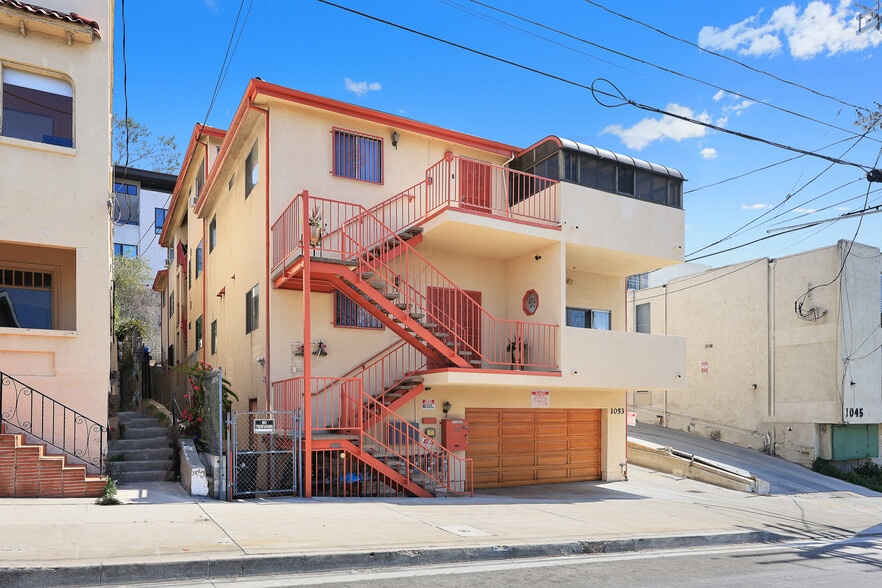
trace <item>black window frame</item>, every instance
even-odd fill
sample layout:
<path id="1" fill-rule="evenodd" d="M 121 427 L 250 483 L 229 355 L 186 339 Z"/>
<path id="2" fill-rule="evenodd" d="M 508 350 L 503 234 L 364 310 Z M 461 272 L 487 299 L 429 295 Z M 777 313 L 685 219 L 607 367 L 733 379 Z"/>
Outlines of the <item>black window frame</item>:
<path id="1" fill-rule="evenodd" d="M 167 216 L 167 209 L 165 208 L 155 207 L 154 230 L 156 234 L 161 234 L 164 226 L 165 220 Z M 159 219 L 161 215 L 161 223 Z"/>
<path id="2" fill-rule="evenodd" d="M 333 323 L 335 328 L 350 328 L 370 330 L 383 330 L 384 326 L 381 321 L 372 315 L 365 309 L 359 305 L 351 298 L 337 289 L 334 296 L 334 308 Z"/>
<path id="3" fill-rule="evenodd" d="M 245 319 L 246 335 L 255 331 L 259 328 L 259 284 L 256 284 L 253 288 L 246 292 L 245 300 L 246 310 Z"/>
<path id="4" fill-rule="evenodd" d="M 566 316 L 566 326 L 570 327 L 591 329 L 598 330 L 612 330 L 612 314 L 611 310 L 588 308 L 567 306 L 565 314 Z M 604 314 L 607 318 L 607 328 L 602 328 L 595 326 L 597 322 L 595 318 L 595 314 Z M 577 313 L 582 313 L 584 320 L 584 325 L 573 324 L 571 320 L 571 316 Z"/>

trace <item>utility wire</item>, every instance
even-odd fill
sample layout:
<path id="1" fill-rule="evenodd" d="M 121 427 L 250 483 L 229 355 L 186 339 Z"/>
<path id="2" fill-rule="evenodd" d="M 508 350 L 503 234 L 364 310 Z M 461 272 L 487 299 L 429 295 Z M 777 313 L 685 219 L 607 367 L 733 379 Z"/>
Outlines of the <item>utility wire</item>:
<path id="1" fill-rule="evenodd" d="M 868 172 L 872 171 L 857 163 L 836 159 L 831 157 L 731 130 L 681 115 L 639 103 L 628 99 L 610 81 L 600 78 L 595 80 L 590 86 L 541 70 L 475 49 L 374 16 L 325 0 L 315 0 L 322 3 L 350 13 L 454 47 L 527 71 L 577 87 L 591 91 L 596 101 L 603 106 L 612 108 L 627 104 L 639 109 L 668 116 L 715 130 L 772 146 L 822 159 L 834 163 L 853 166 Z M 600 82 L 605 82 L 614 88 L 618 94 L 613 94 L 599 89 L 595 86 Z M 621 102 L 618 104 L 605 104 L 597 98 L 598 94 Z"/>
<path id="2" fill-rule="evenodd" d="M 565 32 L 548 26 L 541 23 L 495 7 L 478 0 L 467 0 L 473 3 L 522 21 L 599 49 L 659 70 L 730 94 L 794 116 L 856 136 L 859 135 L 855 131 L 834 125 L 783 107 L 767 102 L 758 99 L 678 71 L 654 63 Z M 548 40 L 551 42 L 569 48 L 565 45 Z M 438 0 L 447 4 L 446 0 Z M 874 137 L 874 141 L 882 142 Z"/>
<path id="3" fill-rule="evenodd" d="M 231 50 L 238 26 L 244 5 L 245 0 L 241 0 L 240 4 L 226 50 L 212 95 L 202 125 L 204 127 L 217 98 L 222 84 L 222 78 L 230 57 Z"/>
<path id="4" fill-rule="evenodd" d="M 867 108 L 855 105 L 830 95 L 820 92 L 801 84 L 787 80 L 769 72 L 749 65 L 738 60 L 705 48 L 695 43 L 668 33 L 654 26 L 648 24 L 637 19 L 615 11 L 597 2 L 590 0 L 583 0 L 586 2 L 609 13 L 647 28 L 669 38 L 689 45 L 702 51 L 723 59 L 760 74 L 768 76 L 780 82 L 805 90 L 818 96 L 832 100 L 842 105 L 847 106 L 863 111 L 867 111 Z"/>
<path id="5" fill-rule="evenodd" d="M 751 170 L 716 182 L 688 190 L 683 191 L 683 195 L 692 193 L 745 177 L 752 174 L 769 169 L 800 158 L 805 157 L 805 155 L 798 155 L 793 157 Z M 827 146 L 816 149 L 815 151 L 821 151 L 838 144 L 851 139 L 849 136 L 847 138 L 837 141 Z"/>

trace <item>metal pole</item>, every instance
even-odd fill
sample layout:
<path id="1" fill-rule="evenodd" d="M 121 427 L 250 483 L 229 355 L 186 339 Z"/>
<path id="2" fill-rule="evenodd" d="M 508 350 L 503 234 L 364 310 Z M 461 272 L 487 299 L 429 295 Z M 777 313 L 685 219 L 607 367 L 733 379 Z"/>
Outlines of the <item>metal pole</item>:
<path id="1" fill-rule="evenodd" d="M 304 430 L 304 463 L 305 497 L 311 498 L 312 494 L 311 477 L 311 452 L 312 448 L 311 405 L 311 276 L 309 209 L 309 197 L 308 190 L 304 190 L 301 195 L 302 203 L 302 219 L 301 242 L 303 254 L 303 318 L 304 374 L 303 397 L 302 401 Z"/>
<path id="2" fill-rule="evenodd" d="M 219 407 L 218 422 L 219 427 L 218 431 L 219 437 L 218 443 L 219 469 L 219 476 L 220 480 L 218 488 L 218 498 L 225 494 L 226 472 L 226 463 L 223 452 L 224 428 L 223 384 L 222 368 L 218 368 L 219 381 L 218 382 L 218 403 Z"/>

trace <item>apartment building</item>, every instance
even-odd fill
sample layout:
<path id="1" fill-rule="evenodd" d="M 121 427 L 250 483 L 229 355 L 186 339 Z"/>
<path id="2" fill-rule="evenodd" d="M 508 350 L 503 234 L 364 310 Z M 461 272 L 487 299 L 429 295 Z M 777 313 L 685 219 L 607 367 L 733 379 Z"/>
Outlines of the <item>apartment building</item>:
<path id="1" fill-rule="evenodd" d="M 108 206 L 111 186 L 110 131 L 113 24 L 113 2 L 55 0 L 53 10 L 13 0 L 0 0 L 0 83 L 3 92 L 0 119 L 0 308 L 0 413 L 6 433 L 29 433 L 28 439 L 49 444 L 50 451 L 63 451 L 72 463 L 87 463 L 93 471 L 101 466 L 107 410 L 111 340 L 111 234 Z M 14 489 L 15 471 L 0 471 L 0 495 L 58 495 L 57 477 L 53 477 L 53 488 L 38 486 L 36 473 L 27 474 L 28 489 Z M 82 497 L 83 478 L 78 481 Z"/>
<path id="2" fill-rule="evenodd" d="M 168 205 L 177 180 L 176 175 L 115 165 L 113 190 L 114 206 L 112 214 L 113 226 L 113 255 L 124 255 L 134 257 L 140 257 L 148 262 L 152 275 L 166 268 L 167 250 L 159 244 L 159 236 L 164 225 Z"/>
<path id="3" fill-rule="evenodd" d="M 221 368 L 240 398 L 234 409 L 275 416 L 274 430 L 289 434 L 288 448 L 300 441 L 304 495 L 431 495 L 472 492 L 471 488 L 598 479 L 617 480 L 626 476 L 626 391 L 685 388 L 685 340 L 679 337 L 626 333 L 626 277 L 683 261 L 684 217 L 681 201 L 683 176 L 676 170 L 553 136 L 524 149 L 252 79 L 228 130 L 195 127 L 171 202 L 160 244 L 171 248 L 176 259 L 155 284 L 165 298 L 164 326 L 170 363 L 201 361 Z M 278 410 L 300 416 L 303 432 L 289 432 L 297 424 Z M 261 480 L 274 469 L 262 465 Z"/>
<path id="4" fill-rule="evenodd" d="M 882 420 L 882 333 L 880 329 L 880 277 L 882 261 L 879 248 L 842 240 L 835 245 L 774 259 L 762 258 L 661 280 L 654 271 L 649 281 L 657 286 L 628 292 L 629 331 L 680 336 L 687 338 L 688 384 L 686 390 L 668 394 L 665 390 L 629 392 L 629 404 L 635 406 L 638 420 L 689 431 L 771 453 L 807 466 L 817 457 L 847 464 L 879 456 L 879 424 Z"/>

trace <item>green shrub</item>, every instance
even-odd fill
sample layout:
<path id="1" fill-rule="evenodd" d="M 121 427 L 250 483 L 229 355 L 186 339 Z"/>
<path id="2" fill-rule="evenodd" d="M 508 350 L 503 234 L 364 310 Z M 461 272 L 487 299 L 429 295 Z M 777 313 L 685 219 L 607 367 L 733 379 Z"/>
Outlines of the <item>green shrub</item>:
<path id="1" fill-rule="evenodd" d="M 97 505 L 118 505 L 122 502 L 116 497 L 117 491 L 117 486 L 114 480 L 108 475 L 103 491 L 103 495 L 95 501 Z"/>

